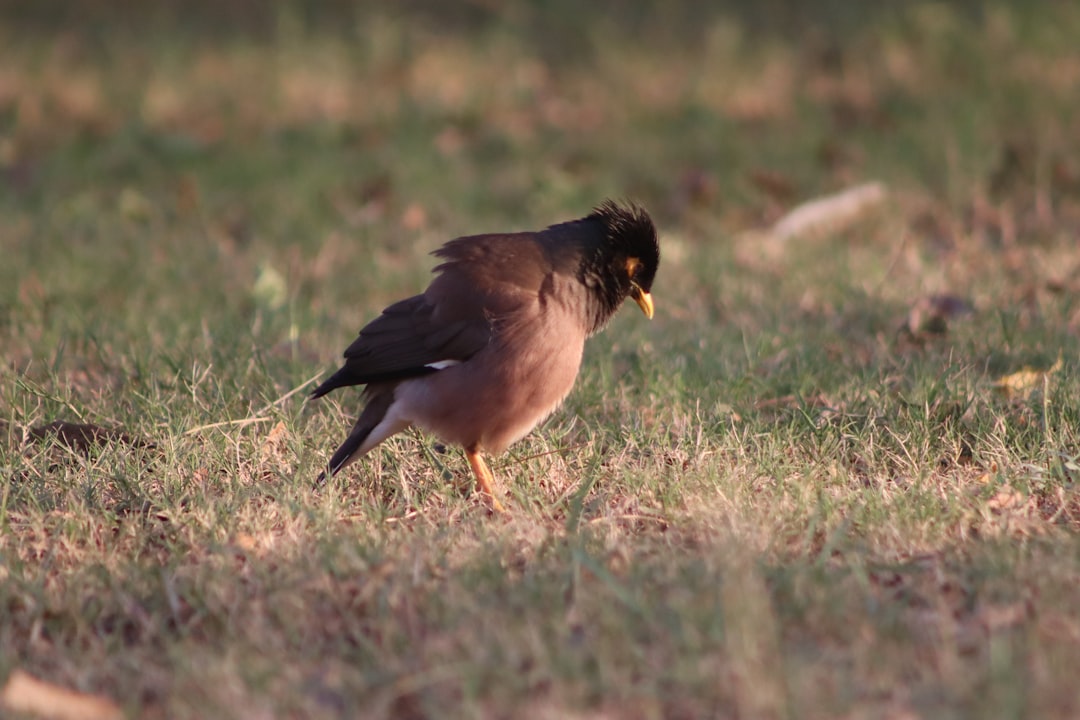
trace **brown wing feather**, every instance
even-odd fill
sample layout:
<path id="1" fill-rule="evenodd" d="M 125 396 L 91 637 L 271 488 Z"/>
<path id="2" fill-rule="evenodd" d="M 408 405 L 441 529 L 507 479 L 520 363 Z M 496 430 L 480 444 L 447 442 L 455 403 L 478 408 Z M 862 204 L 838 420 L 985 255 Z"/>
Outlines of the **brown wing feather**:
<path id="1" fill-rule="evenodd" d="M 537 299 L 545 280 L 552 268 L 547 252 L 531 232 L 508 235 L 485 235 L 460 238 L 448 243 L 433 254 L 445 261 L 435 268 L 436 276 L 424 294 L 406 299 L 387 307 L 380 316 L 364 327 L 357 338 L 345 352 L 345 365 L 311 394 L 319 397 L 339 387 L 403 379 L 436 371 L 431 365 L 445 361 L 463 362 L 490 343 L 495 323 Z"/>
<path id="2" fill-rule="evenodd" d="M 381 315 L 362 329 L 358 337 L 344 352 L 346 361 L 342 368 L 311 394 L 317 398 L 339 387 L 408 378 L 438 370 L 430 365 L 444 361 L 464 361 L 484 347 L 490 339 L 490 327 L 484 315 L 440 323 L 438 307 L 429 302 L 425 295 L 419 295 L 396 303 L 385 309 Z"/>

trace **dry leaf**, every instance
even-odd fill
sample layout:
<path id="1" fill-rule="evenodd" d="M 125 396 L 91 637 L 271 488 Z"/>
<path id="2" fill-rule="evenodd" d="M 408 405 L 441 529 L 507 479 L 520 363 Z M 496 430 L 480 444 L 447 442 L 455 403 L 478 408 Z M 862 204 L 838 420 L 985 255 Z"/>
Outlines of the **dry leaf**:
<path id="1" fill-rule="evenodd" d="M 776 241 L 783 242 L 798 237 L 836 232 L 850 226 L 866 215 L 871 210 L 883 203 L 887 195 L 885 186 L 879 182 L 869 182 L 848 189 L 838 193 L 803 203 L 789 212 L 773 225 L 770 234 Z"/>
<path id="2" fill-rule="evenodd" d="M 992 534 L 1002 533 L 1013 536 L 1028 536 L 1044 533 L 1048 529 L 1038 512 L 1038 502 L 1036 496 L 1028 496 L 1011 488 L 1003 488 L 987 501 L 986 507 L 989 512 L 984 516 L 988 523 L 983 529 Z"/>
<path id="3" fill-rule="evenodd" d="M 802 203 L 787 213 L 769 228 L 749 230 L 740 234 L 737 245 L 739 262 L 750 266 L 758 264 L 763 259 L 772 263 L 782 258 L 789 242 L 794 239 L 812 239 L 848 229 L 883 204 L 887 196 L 887 190 L 884 184 L 875 181 L 858 185 L 837 193 Z"/>
<path id="4" fill-rule="evenodd" d="M 72 423 L 61 421 L 57 421 L 28 430 L 28 440 L 42 443 L 55 435 L 58 442 L 77 452 L 87 454 L 93 446 L 105 444 L 110 441 L 118 442 L 132 447 L 143 448 L 154 448 L 154 443 L 130 435 L 120 430 L 102 427 L 90 424 Z"/>
<path id="5" fill-rule="evenodd" d="M 14 670 L 0 693 L 0 707 L 16 712 L 57 720 L 119 720 L 124 717 L 120 707 L 108 698 L 73 691 L 35 678 L 20 670 Z"/>
<path id="6" fill-rule="evenodd" d="M 284 421 L 279 421 L 272 429 L 263 442 L 262 449 L 263 453 L 270 452 L 275 447 L 284 442 L 288 433 Z"/>
<path id="7" fill-rule="evenodd" d="M 291 464 L 292 456 L 288 441 L 289 434 L 284 422 L 279 421 L 262 442 L 259 451 L 261 469 L 265 472 L 276 468 L 280 470 L 286 468 Z"/>
<path id="8" fill-rule="evenodd" d="M 233 540 L 233 544 L 242 550 L 249 552 L 255 550 L 258 546 L 257 540 L 251 534 L 244 532 L 238 532 Z"/>
<path id="9" fill-rule="evenodd" d="M 942 334 L 947 331 L 948 321 L 954 318 L 973 313 L 973 307 L 968 301 L 957 296 L 945 294 L 939 294 L 921 298 L 912 306 L 907 319 L 907 328 L 913 335 L 926 334 Z"/>
<path id="10" fill-rule="evenodd" d="M 288 432 L 286 426 L 283 421 L 279 421 L 273 428 L 264 440 L 260 449 L 260 454 L 264 459 L 275 458 L 280 458 L 283 454 L 287 453 L 287 440 Z"/>
<path id="11" fill-rule="evenodd" d="M 1005 488 L 1000 491 L 987 502 L 987 506 L 991 511 L 1000 512 L 1023 508 L 1027 500 L 1023 494 L 1011 488 Z"/>
<path id="12" fill-rule="evenodd" d="M 1028 367 L 997 379 L 994 383 L 994 388 L 1007 397 L 1026 396 L 1039 387 L 1052 375 L 1061 370 L 1064 363 L 1060 354 L 1055 363 L 1048 370 L 1038 370 Z"/>

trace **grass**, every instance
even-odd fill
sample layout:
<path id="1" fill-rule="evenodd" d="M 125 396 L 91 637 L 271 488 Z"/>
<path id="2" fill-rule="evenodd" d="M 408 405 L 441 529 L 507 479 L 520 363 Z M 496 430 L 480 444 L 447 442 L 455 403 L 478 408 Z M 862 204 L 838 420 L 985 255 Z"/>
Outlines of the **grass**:
<path id="1" fill-rule="evenodd" d="M 320 12 L 285 3 L 247 15 L 239 2 L 222 16 L 163 8 L 112 16 L 107 2 L 53 15 L 10 7 L 0 35 L 0 610 L 0 678 L 17 669 L 65 687 L 114 698 L 133 717 L 1072 717 L 1079 713 L 1080 615 L 1078 329 L 1080 191 L 1078 11 L 1065 5 L 907 3 L 885 11 L 769 4 L 766 10 L 635 4 L 624 15 L 513 4 L 448 16 L 420 4 L 393 13 L 359 5 Z M 440 242 L 470 232 L 533 228 L 581 215 L 606 196 L 635 196 L 660 225 L 663 256 L 651 324 L 629 309 L 589 345 L 576 390 L 553 418 L 493 464 L 514 515 L 490 519 L 468 491 L 465 459 L 426 436 L 403 434 L 321 490 L 310 482 L 356 413 L 357 395 L 342 392 L 310 407 L 294 389 L 331 370 L 358 328 L 388 303 L 422 288 Z M 857 225 L 774 247 L 754 234 L 801 201 L 874 178 L 890 188 L 886 206 Z M 57 420 L 121 429 L 127 434 L 80 451 L 28 431 Z M 999 381 L 1023 368 L 1046 369 L 1057 368 L 1009 392 Z"/>

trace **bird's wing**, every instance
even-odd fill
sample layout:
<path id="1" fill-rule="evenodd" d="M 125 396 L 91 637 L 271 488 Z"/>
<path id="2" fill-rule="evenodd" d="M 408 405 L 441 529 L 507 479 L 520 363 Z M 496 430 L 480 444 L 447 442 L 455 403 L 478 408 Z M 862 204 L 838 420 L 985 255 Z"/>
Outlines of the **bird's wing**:
<path id="1" fill-rule="evenodd" d="M 345 365 L 314 391 L 311 396 L 319 397 L 339 387 L 404 379 L 436 371 L 467 360 L 489 344 L 498 325 L 536 303 L 547 266 L 539 247 L 528 239 L 528 233 L 515 236 L 475 236 L 453 240 L 434 254 L 445 261 L 435 268 L 436 276 L 425 293 L 393 304 L 360 331 L 359 336 L 345 352 Z"/>
<path id="2" fill-rule="evenodd" d="M 453 310 L 444 313 L 423 294 L 392 304 L 378 317 L 361 330 L 359 336 L 344 352 L 346 360 L 343 366 L 311 394 L 316 398 L 340 387 L 404 379 L 429 373 L 463 362 L 487 345 L 491 335 L 490 324 L 482 312 L 471 316 Z"/>
<path id="3" fill-rule="evenodd" d="M 466 360 L 488 344 L 491 332 L 489 323 L 483 313 L 461 317 L 462 313 L 440 312 L 439 304 L 432 304 L 426 295 L 418 295 L 388 306 L 381 315 L 362 329 L 358 338 L 345 350 L 346 363 L 327 384 L 334 383 L 326 391 L 342 386 L 401 379 L 435 371 Z"/>

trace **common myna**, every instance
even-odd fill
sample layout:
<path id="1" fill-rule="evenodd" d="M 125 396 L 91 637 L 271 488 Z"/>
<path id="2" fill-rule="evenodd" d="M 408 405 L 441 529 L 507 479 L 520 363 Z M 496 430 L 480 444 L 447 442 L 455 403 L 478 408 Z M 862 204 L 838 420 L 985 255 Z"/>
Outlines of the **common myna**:
<path id="1" fill-rule="evenodd" d="M 501 453 L 555 410 L 571 390 L 579 370 L 585 339 L 601 330 L 628 296 L 651 318 L 654 312 L 650 292 L 660 259 L 654 223 L 642 207 L 607 200 L 582 219 L 554 225 L 542 231 L 468 236 L 451 240 L 433 253 L 442 261 L 425 293 L 392 304 L 364 328 L 344 354 L 345 364 L 310 395 L 316 399 L 339 387 L 365 384 L 365 406 L 348 437 L 333 455 L 326 468 L 331 476 L 387 438 L 414 425 L 429 431 L 446 442 L 463 446 L 480 490 L 496 511 L 502 511 L 483 453 Z"/>

